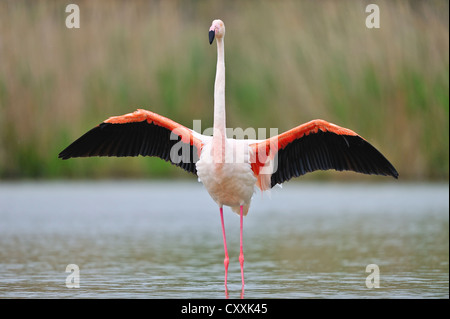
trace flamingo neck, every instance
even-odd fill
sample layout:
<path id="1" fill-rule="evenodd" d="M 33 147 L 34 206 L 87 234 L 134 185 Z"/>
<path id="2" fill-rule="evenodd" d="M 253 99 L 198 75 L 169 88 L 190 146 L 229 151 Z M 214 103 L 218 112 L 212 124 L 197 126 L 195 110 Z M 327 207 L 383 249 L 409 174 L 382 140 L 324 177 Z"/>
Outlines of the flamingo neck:
<path id="1" fill-rule="evenodd" d="M 214 92 L 214 119 L 213 142 L 213 155 L 216 163 L 224 163 L 226 132 L 225 96 L 225 73 L 224 50 L 224 43 L 223 38 L 217 39 L 217 45 L 218 53 L 216 73 Z"/>

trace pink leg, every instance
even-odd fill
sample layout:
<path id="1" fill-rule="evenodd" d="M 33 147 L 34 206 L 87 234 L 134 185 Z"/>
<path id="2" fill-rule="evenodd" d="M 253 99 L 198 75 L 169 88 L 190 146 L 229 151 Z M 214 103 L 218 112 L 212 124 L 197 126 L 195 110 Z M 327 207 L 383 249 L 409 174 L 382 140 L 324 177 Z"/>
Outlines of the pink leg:
<path id="1" fill-rule="evenodd" d="M 225 229 L 223 215 L 223 207 L 220 207 L 220 214 L 222 227 L 223 237 L 224 246 L 225 256 L 224 262 L 225 270 L 225 287 L 227 287 L 227 275 L 228 271 L 229 259 L 227 248 L 226 239 Z"/>
<path id="2" fill-rule="evenodd" d="M 243 207 L 241 204 L 240 209 L 240 252 L 239 259 L 241 270 L 242 287 L 244 287 L 244 271 L 243 267 L 244 263 L 243 244 Z"/>

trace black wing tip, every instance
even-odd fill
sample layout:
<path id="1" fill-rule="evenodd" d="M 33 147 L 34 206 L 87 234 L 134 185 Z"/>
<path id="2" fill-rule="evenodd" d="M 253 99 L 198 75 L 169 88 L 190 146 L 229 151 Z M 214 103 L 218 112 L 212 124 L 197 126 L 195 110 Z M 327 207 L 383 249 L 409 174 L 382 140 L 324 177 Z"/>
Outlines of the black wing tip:
<path id="1" fill-rule="evenodd" d="M 354 171 L 354 172 L 363 174 L 368 175 L 382 176 L 387 177 L 391 177 L 397 180 L 398 180 L 399 176 L 398 172 L 395 169 L 391 170 L 391 168 L 388 172 L 384 171 L 378 172 L 370 171 L 364 172 L 366 171 Z M 349 171 L 351 171 L 350 169 Z"/>
<path id="2" fill-rule="evenodd" d="M 58 154 L 58 158 L 65 160 L 72 158 L 89 157 L 132 157 L 141 156 L 158 157 L 197 176 L 196 166 L 195 164 L 199 159 L 194 155 L 197 154 L 197 149 L 194 145 L 190 145 L 190 158 L 186 161 L 172 162 L 169 156 L 171 147 L 180 141 L 181 137 L 176 140 L 171 140 L 171 130 L 153 123 L 149 123 L 145 120 L 140 122 L 124 123 L 101 123 L 80 137 Z"/>
<path id="3" fill-rule="evenodd" d="M 68 147 L 62 151 L 58 154 L 58 158 L 64 160 L 70 159 L 71 158 L 75 156 L 70 155 L 68 152 L 69 147 Z"/>
<path id="4" fill-rule="evenodd" d="M 76 155 L 64 154 L 60 153 L 58 156 L 59 159 L 63 160 L 67 160 L 73 158 L 83 157 L 87 157 L 88 156 Z"/>
<path id="5" fill-rule="evenodd" d="M 389 175 L 391 176 L 396 179 L 400 178 L 399 177 L 399 173 L 394 169 L 396 168 L 393 168 L 393 172 Z"/>
<path id="6" fill-rule="evenodd" d="M 291 179 L 317 170 L 326 170 L 333 169 L 337 171 L 351 171 L 368 175 L 390 176 L 398 180 L 399 175 L 397 171 L 391 163 L 374 147 L 368 142 L 359 136 L 347 135 L 344 136 L 336 133 L 320 131 L 297 140 L 278 152 L 278 157 L 279 163 L 277 171 L 272 174 L 271 179 L 271 186 L 285 182 Z M 293 158 L 298 158 L 299 161 L 289 162 L 288 157 Z"/>

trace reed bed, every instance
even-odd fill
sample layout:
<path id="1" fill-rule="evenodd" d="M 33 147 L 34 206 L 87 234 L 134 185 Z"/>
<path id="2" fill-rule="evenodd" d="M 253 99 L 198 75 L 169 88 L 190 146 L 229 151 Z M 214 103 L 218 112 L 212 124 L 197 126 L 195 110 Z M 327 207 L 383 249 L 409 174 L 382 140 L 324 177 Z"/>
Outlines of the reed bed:
<path id="1" fill-rule="evenodd" d="M 59 152 L 86 131 L 112 115 L 120 115 L 143 107 L 191 127 L 193 118 L 202 120 L 203 130 L 212 125 L 216 48 L 208 45 L 207 32 L 213 18 L 221 18 L 226 23 L 226 77 L 227 123 L 229 127 L 278 128 L 280 132 L 315 118 L 322 118 L 355 131 L 370 141 L 391 160 L 403 180 L 449 180 L 449 32 L 448 1 L 378 1 L 381 20 L 379 29 L 368 29 L 365 24 L 367 1 L 76 1 L 80 8 L 80 29 L 68 29 L 65 25 L 67 3 L 62 1 L 1 1 L 0 6 L 0 178 L 146 178 L 186 176 L 184 172 L 158 159 L 128 158 L 94 158 L 63 161 L 56 158 Z M 365 178 L 355 174 L 316 173 L 306 178 Z"/>

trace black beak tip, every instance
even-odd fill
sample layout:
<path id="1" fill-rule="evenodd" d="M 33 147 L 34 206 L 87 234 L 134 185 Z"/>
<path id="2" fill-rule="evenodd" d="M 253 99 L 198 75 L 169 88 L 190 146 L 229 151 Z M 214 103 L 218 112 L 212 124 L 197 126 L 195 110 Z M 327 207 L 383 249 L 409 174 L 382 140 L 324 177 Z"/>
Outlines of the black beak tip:
<path id="1" fill-rule="evenodd" d="M 213 41 L 215 36 L 215 32 L 214 30 L 210 30 L 209 33 L 209 42 L 211 45 Z"/>

